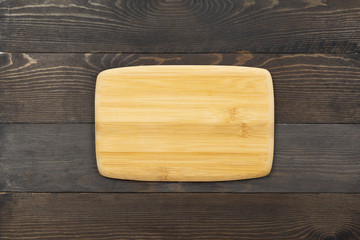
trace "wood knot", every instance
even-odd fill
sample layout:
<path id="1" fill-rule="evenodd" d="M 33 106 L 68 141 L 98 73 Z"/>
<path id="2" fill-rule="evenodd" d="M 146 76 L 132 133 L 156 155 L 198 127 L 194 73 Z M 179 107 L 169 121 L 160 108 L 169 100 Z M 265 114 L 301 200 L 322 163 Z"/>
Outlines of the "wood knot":
<path id="1" fill-rule="evenodd" d="M 248 137 L 248 125 L 245 123 L 241 123 L 240 127 L 241 129 L 241 136 L 244 137 Z"/>
<path id="2" fill-rule="evenodd" d="M 160 179 L 160 180 L 164 181 L 168 181 L 168 169 L 163 167 L 164 168 L 160 168 L 160 174 L 161 172 Z"/>
<path id="3" fill-rule="evenodd" d="M 236 108 L 231 108 L 229 111 L 229 122 L 232 123 L 234 122 L 236 118 L 237 110 Z"/>

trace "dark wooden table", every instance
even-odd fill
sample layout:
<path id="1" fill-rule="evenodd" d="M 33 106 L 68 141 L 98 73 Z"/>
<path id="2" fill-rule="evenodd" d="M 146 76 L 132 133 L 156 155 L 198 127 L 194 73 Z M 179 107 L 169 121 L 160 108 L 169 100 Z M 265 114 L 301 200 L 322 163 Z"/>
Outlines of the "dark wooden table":
<path id="1" fill-rule="evenodd" d="M 2 0 L 0 7 L 0 239 L 262 239 L 316 239 L 331 240 L 360 239 L 360 0 L 355 0 L 128 0 L 109 1 L 101 0 L 35 1 L 17 0 Z M 273 170 L 268 177 L 253 180 L 205 183 L 186 183 L 142 182 L 115 180 L 102 177 L 97 171 L 94 150 L 94 90 L 97 73 L 105 69 L 117 67 L 155 64 L 203 64 L 240 65 L 267 68 L 273 75 L 276 113 L 275 152 Z"/>

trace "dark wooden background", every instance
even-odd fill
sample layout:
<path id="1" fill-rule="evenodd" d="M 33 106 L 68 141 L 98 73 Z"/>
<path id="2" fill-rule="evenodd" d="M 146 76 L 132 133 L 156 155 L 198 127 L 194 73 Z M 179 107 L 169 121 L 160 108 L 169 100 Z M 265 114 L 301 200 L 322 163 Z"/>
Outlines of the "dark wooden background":
<path id="1" fill-rule="evenodd" d="M 314 239 L 331 240 L 360 239 L 360 0 L 120 0 L 116 1 L 94 0 L 51 0 L 47 1 L 1 0 L 0 8 L 0 239 L 284 239 Z M 266 68 L 272 73 L 274 83 L 276 124 L 274 166 L 268 177 L 253 180 L 205 183 L 179 183 L 122 181 L 105 178 L 97 173 L 94 149 L 94 90 L 97 74 L 102 70 L 116 67 L 155 64 L 199 64 L 240 65 Z"/>

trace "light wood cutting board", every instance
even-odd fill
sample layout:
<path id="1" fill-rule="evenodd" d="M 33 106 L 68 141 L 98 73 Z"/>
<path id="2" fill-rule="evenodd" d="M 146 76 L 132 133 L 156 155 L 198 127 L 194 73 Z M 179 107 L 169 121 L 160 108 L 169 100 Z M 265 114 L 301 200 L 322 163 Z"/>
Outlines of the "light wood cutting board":
<path id="1" fill-rule="evenodd" d="M 117 68 L 104 71 L 98 75 L 96 86 L 95 104 L 96 152 L 98 169 L 103 176 L 122 179 L 152 181 L 220 181 L 246 179 L 266 176 L 272 168 L 274 133 L 274 104 L 271 74 L 265 69 L 233 66 L 190 66 L 144 66 Z"/>

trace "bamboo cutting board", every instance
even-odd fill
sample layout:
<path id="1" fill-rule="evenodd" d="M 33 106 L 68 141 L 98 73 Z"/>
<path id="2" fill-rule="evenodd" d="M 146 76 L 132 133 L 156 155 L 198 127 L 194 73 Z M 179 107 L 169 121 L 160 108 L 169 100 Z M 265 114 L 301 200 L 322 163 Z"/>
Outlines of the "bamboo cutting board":
<path id="1" fill-rule="evenodd" d="M 153 181 L 220 181 L 245 179 L 266 176 L 271 170 L 273 155 L 274 129 L 274 105 L 272 81 L 270 73 L 266 69 L 232 66 L 144 66 L 117 68 L 104 71 L 98 75 L 96 86 L 95 104 L 96 152 L 98 169 L 103 176 L 122 179 Z"/>

